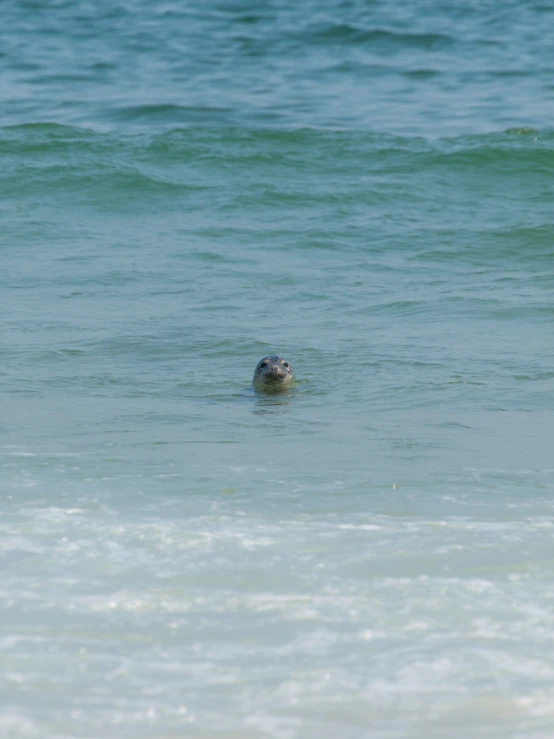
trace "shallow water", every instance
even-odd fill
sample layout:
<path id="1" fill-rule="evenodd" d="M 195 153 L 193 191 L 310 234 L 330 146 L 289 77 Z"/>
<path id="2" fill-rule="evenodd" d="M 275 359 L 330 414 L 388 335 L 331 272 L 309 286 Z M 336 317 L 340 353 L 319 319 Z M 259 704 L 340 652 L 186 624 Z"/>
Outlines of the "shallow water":
<path id="1" fill-rule="evenodd" d="M 7 737 L 228 737 L 292 739 L 311 737 L 551 737 L 554 730 L 554 642 L 552 560 L 554 465 L 552 460 L 553 226 L 554 144 L 548 26 L 553 8 L 531 2 L 485 7 L 481 4 L 326 2 L 317 4 L 167 3 L 11 2 L 5 6 L 3 116 L 0 136 L 2 355 L 0 494 L 1 617 L 0 734 Z M 259 358 L 279 352 L 292 361 L 298 381 L 290 392 L 264 396 L 249 386 Z"/>

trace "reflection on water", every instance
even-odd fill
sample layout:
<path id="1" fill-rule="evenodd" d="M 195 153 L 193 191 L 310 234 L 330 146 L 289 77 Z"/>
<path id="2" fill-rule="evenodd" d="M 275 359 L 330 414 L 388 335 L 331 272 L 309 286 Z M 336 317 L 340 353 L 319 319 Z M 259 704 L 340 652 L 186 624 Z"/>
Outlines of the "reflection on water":
<path id="1" fill-rule="evenodd" d="M 255 397 L 256 407 L 252 412 L 256 414 L 274 413 L 287 407 L 291 406 L 295 394 L 295 388 L 287 388 L 279 391 L 255 391 Z"/>

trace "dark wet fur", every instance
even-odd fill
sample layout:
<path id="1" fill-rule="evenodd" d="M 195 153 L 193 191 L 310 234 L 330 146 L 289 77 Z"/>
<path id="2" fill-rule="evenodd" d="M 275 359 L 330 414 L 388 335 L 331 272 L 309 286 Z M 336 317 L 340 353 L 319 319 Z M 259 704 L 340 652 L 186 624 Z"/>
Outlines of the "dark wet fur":
<path id="1" fill-rule="evenodd" d="M 292 367 L 288 361 L 279 355 L 265 357 L 261 359 L 256 367 L 253 378 L 253 383 L 256 388 L 267 391 L 279 391 L 288 388 L 294 380 L 294 372 Z"/>

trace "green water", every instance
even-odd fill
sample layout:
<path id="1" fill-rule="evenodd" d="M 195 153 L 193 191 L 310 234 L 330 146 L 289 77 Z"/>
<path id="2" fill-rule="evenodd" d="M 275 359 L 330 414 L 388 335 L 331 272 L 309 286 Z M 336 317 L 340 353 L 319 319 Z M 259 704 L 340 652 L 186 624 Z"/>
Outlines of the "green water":
<path id="1" fill-rule="evenodd" d="M 554 466 L 552 462 L 554 179 L 549 25 L 554 7 L 530 2 L 503 5 L 375 2 L 245 3 L 33 2 L 9 0 L 0 37 L 4 78 L 0 156 L 0 292 L 2 323 L 0 482 L 1 619 L 0 734 L 10 739 L 85 737 L 238 737 L 245 739 L 489 737 L 547 739 L 553 733 L 552 552 Z M 256 394 L 249 382 L 260 357 L 281 352 L 294 366 L 298 383 L 283 395 Z"/>

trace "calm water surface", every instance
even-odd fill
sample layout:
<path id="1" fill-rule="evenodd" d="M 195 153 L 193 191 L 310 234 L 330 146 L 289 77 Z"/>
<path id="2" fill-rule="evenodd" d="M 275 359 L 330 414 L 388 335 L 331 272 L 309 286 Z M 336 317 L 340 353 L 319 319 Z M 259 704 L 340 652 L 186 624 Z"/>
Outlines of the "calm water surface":
<path id="1" fill-rule="evenodd" d="M 1 345 L 0 486 L 0 736 L 10 739 L 68 738 L 413 739 L 478 737 L 548 739 L 554 734 L 554 619 L 553 538 L 554 153 L 552 65 L 554 5 L 539 2 L 479 3 L 344 1 L 192 2 L 5 0 L 0 35 L 1 93 L 0 146 Z M 299 383 L 288 394 L 261 396 L 249 384 L 261 356 L 280 352 L 293 363 Z"/>

